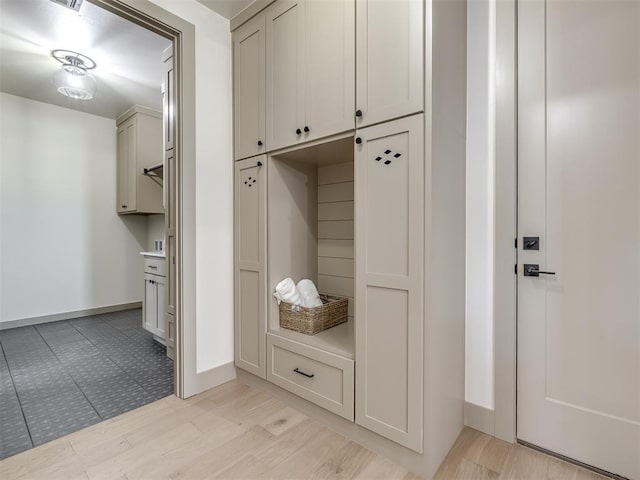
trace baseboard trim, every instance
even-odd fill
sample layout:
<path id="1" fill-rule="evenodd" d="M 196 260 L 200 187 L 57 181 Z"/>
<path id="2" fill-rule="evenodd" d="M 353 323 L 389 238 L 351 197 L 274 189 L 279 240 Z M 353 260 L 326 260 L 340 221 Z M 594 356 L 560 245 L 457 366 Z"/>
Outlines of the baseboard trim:
<path id="1" fill-rule="evenodd" d="M 198 373 L 196 374 L 196 382 L 193 386 L 193 392 L 187 396 L 190 396 L 200 393 L 223 384 L 236 378 L 236 368 L 233 361 Z"/>
<path id="2" fill-rule="evenodd" d="M 466 426 L 482 432 L 489 435 L 494 436 L 495 432 L 495 411 L 471 402 L 465 402 L 464 409 L 464 422 Z"/>
<path id="3" fill-rule="evenodd" d="M 61 313 L 49 315 L 0 322 L 0 330 L 4 330 L 12 328 L 35 325 L 45 323 L 66 320 L 88 316 L 115 312 L 138 308 L 142 308 L 142 301 L 133 302 L 109 306 L 98 307 L 70 312 Z"/>

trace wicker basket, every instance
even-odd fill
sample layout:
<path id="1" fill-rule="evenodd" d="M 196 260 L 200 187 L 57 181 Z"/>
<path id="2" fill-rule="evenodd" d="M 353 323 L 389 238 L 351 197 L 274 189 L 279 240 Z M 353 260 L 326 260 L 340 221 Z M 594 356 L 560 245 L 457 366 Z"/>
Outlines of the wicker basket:
<path id="1" fill-rule="evenodd" d="M 285 302 L 281 302 L 279 306 L 279 315 L 280 327 L 295 331 L 309 335 L 313 335 L 347 321 L 348 311 L 348 299 L 339 297 L 324 295 L 319 295 L 324 305 L 311 308 L 293 306 Z"/>

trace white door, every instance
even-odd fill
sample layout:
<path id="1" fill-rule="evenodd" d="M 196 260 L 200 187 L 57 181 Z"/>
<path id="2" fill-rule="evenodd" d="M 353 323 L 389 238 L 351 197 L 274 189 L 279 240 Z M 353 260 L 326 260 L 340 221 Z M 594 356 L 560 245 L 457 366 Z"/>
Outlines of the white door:
<path id="1" fill-rule="evenodd" d="M 607 471 L 634 479 L 640 479 L 640 1 L 632 0 L 567 1 L 563 0 L 521 0 L 518 5 L 518 163 L 519 212 L 518 265 L 518 371 L 517 434 L 519 439 Z M 536 269 L 556 273 L 526 276 L 527 270 L 535 274 Z"/>

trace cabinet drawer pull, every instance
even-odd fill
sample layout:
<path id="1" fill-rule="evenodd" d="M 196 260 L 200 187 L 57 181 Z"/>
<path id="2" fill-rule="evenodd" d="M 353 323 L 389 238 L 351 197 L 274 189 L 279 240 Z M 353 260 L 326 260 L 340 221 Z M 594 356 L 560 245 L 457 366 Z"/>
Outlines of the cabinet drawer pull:
<path id="1" fill-rule="evenodd" d="M 302 371 L 297 368 L 296 367 L 293 371 L 308 378 L 312 378 L 316 375 L 312 374 L 308 374 Z"/>
<path id="2" fill-rule="evenodd" d="M 157 266 L 149 265 L 148 268 L 156 269 L 158 268 Z"/>

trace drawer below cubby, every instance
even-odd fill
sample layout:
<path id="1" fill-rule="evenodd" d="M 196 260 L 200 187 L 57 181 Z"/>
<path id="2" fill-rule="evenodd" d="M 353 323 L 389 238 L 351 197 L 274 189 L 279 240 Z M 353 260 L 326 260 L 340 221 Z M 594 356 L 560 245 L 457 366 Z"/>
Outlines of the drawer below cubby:
<path id="1" fill-rule="evenodd" d="M 352 360 L 268 333 L 267 338 L 267 380 L 338 415 L 353 421 L 354 417 L 354 364 Z"/>

